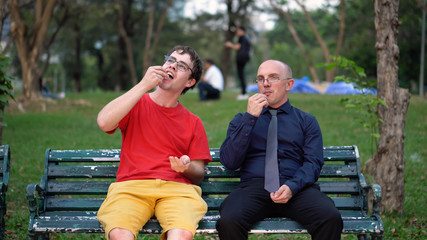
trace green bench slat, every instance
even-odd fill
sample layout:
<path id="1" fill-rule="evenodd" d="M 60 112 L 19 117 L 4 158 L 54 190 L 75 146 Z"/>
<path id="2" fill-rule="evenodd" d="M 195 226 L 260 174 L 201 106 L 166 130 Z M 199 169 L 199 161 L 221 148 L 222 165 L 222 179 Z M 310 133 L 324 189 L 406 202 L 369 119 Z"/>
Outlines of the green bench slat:
<path id="1" fill-rule="evenodd" d="M 102 227 L 96 217 L 96 212 L 82 212 L 72 215 L 66 212 L 53 212 L 39 217 L 34 224 L 37 232 L 43 232 L 47 231 L 52 232 L 72 232 L 77 233 L 81 232 L 92 233 L 104 233 Z M 267 218 L 253 226 L 251 233 L 307 233 L 306 229 L 300 224 L 288 218 Z M 379 226 L 372 223 L 378 221 L 373 217 L 368 217 L 362 216 L 358 213 L 352 213 L 355 215 L 343 214 L 344 226 L 343 232 L 351 234 L 361 231 L 368 233 L 376 233 L 380 231 Z M 216 233 L 215 225 L 218 215 L 213 215 L 207 214 L 199 223 L 198 233 Z M 143 233 L 161 233 L 161 228 L 159 224 L 155 219 L 151 219 L 140 232 Z"/>
<path id="2" fill-rule="evenodd" d="M 104 149 L 100 150 L 92 150 L 54 150 L 50 151 L 49 156 L 49 161 L 54 162 L 68 162 L 91 161 L 95 162 L 106 161 L 110 161 L 114 162 L 119 161 L 120 153 L 120 149 L 114 149 L 108 150 Z M 358 157 L 356 152 L 352 146 L 344 147 L 333 148 L 329 147 L 324 147 L 324 159 L 331 161 L 356 161 L 357 156 Z M 219 161 L 219 149 L 211 149 L 211 156 L 215 162 Z"/>
<path id="3" fill-rule="evenodd" d="M 105 198 L 68 198 L 46 197 L 46 211 L 97 211 L 101 205 Z M 350 197 L 346 198 L 340 197 L 332 197 L 332 199 L 335 203 L 336 207 L 340 210 L 360 210 L 361 202 L 363 200 L 358 197 Z M 208 205 L 209 211 L 214 210 L 218 210 L 220 205 L 224 199 L 223 197 L 208 197 L 204 196 L 204 199 Z"/>
<path id="4" fill-rule="evenodd" d="M 105 198 L 65 198 L 47 197 L 46 202 L 46 210 L 49 211 L 97 211 L 101 205 Z"/>
<path id="5" fill-rule="evenodd" d="M 357 167 L 355 164 L 343 165 L 334 165 L 336 164 L 331 165 L 327 164 L 322 167 L 320 175 L 320 178 L 337 178 L 341 177 L 348 178 L 356 178 L 358 177 L 357 172 Z"/>
<path id="6" fill-rule="evenodd" d="M 321 191 L 327 194 L 360 194 L 360 190 L 359 183 L 355 181 L 342 182 L 332 181 L 319 181 L 318 183 L 320 187 Z"/>
<path id="7" fill-rule="evenodd" d="M 90 161 L 95 162 L 103 162 L 101 161 L 110 162 L 116 162 L 120 160 L 120 149 L 112 149 L 110 150 L 103 149 L 99 150 L 58 150 L 50 151 L 49 156 L 49 162 L 77 162 L 81 161 L 88 162 Z"/>
<path id="8" fill-rule="evenodd" d="M 116 178 L 116 174 L 118 169 L 118 165 L 95 165 L 97 166 L 91 165 L 53 165 L 49 167 L 48 176 L 50 178 Z"/>
<path id="9" fill-rule="evenodd" d="M 110 181 L 60 181 L 52 180 L 48 182 L 47 189 L 47 193 L 50 195 L 62 195 L 66 194 L 69 195 L 73 195 L 80 194 L 78 195 L 91 194 L 106 194 L 109 186 L 112 182 Z M 358 182 L 354 181 L 343 182 L 331 181 L 319 181 L 318 183 L 322 192 L 329 194 L 358 194 L 360 191 L 359 187 Z M 204 194 L 229 194 L 239 183 L 238 179 L 235 181 L 206 181 L 202 182 L 201 186 Z"/>
<path id="10" fill-rule="evenodd" d="M 48 176 L 50 178 L 115 178 L 118 169 L 118 165 L 52 165 L 49 167 Z M 327 164 L 322 168 L 320 177 L 339 178 L 337 177 L 353 178 L 357 177 L 357 166 L 352 164 L 350 165 L 331 165 Z M 239 172 L 237 171 L 230 170 L 221 165 L 206 165 L 206 171 L 205 178 L 239 177 Z"/>
<path id="11" fill-rule="evenodd" d="M 356 152 L 353 150 L 355 149 L 342 149 L 338 150 L 330 149 L 324 149 L 324 160 L 339 161 L 356 161 L 357 157 Z"/>
<path id="12" fill-rule="evenodd" d="M 66 194 L 71 195 L 77 195 L 75 194 L 84 195 L 88 194 L 92 195 L 95 194 L 99 195 L 103 195 L 107 194 L 108 188 L 112 181 L 106 181 L 105 182 L 99 181 L 94 181 L 80 182 L 74 181 L 60 182 L 52 180 L 48 182 L 47 189 L 47 193 L 50 195 L 62 195 Z"/>
<path id="13" fill-rule="evenodd" d="M 267 218 L 253 226 L 251 233 L 307 233 L 307 230 L 299 223 L 294 221 L 287 218 Z M 370 217 L 353 218 L 349 218 L 343 217 L 344 222 L 343 233 L 360 233 L 360 231 L 367 233 L 376 233 L 380 231 L 378 226 L 375 224 L 373 224 L 374 219 Z"/>
<path id="14" fill-rule="evenodd" d="M 361 210 L 361 201 L 364 201 L 359 197 L 355 196 L 351 196 L 349 197 L 331 197 L 331 198 L 334 202 L 336 207 L 340 210 Z M 223 197 L 204 197 L 204 199 L 208 205 L 209 211 L 214 210 L 219 210 L 219 208 L 224 199 Z"/>
<path id="15" fill-rule="evenodd" d="M 49 195 L 73 195 L 80 194 L 78 195 L 93 194 L 106 194 L 109 186 L 112 182 L 88 181 L 67 181 L 61 182 L 52 180 L 48 182 L 47 191 Z M 240 183 L 237 181 L 233 182 L 204 182 L 201 184 L 204 194 L 227 194 L 236 187 Z"/>

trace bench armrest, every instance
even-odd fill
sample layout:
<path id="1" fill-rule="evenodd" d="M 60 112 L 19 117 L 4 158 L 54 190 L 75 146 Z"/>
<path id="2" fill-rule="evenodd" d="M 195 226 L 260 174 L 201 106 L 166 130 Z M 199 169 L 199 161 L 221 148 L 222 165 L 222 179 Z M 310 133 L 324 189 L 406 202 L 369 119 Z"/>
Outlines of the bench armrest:
<path id="1" fill-rule="evenodd" d="M 27 199 L 29 203 L 29 206 L 30 216 L 33 217 L 40 214 L 42 212 L 44 212 L 44 189 L 42 188 L 37 184 L 29 184 L 28 186 L 27 184 L 26 195 Z"/>
<path id="2" fill-rule="evenodd" d="M 380 214 L 380 203 L 382 199 L 382 193 L 381 186 L 378 184 L 368 184 L 370 185 L 366 185 L 363 187 L 366 194 L 367 194 L 367 196 L 372 189 L 372 198 L 373 196 L 372 203 L 372 210 L 373 214 Z"/>
<path id="3" fill-rule="evenodd" d="M 7 185 L 2 181 L 0 181 L 0 190 L 3 194 L 4 193 L 7 191 Z"/>
<path id="4" fill-rule="evenodd" d="M 372 190 L 372 198 L 373 196 L 372 203 L 372 210 L 373 214 L 375 214 L 379 215 L 380 213 L 380 203 L 382 199 L 382 193 L 381 186 L 378 184 L 367 184 L 367 183 L 363 174 L 361 173 L 359 173 L 359 181 L 362 188 L 363 188 L 364 194 L 368 200 L 370 191 Z"/>

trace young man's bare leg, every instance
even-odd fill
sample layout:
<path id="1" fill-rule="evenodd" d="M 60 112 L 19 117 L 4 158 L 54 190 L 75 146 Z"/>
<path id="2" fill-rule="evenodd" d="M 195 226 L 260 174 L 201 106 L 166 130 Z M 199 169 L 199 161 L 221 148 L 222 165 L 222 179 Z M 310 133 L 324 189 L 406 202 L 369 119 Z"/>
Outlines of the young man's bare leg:
<path id="1" fill-rule="evenodd" d="M 134 240 L 135 238 L 134 234 L 130 231 L 126 229 L 120 228 L 114 228 L 110 231 L 109 235 L 109 239 L 112 240 Z"/>
<path id="2" fill-rule="evenodd" d="M 166 234 L 168 240 L 189 240 L 193 239 L 193 233 L 185 229 L 170 229 Z"/>

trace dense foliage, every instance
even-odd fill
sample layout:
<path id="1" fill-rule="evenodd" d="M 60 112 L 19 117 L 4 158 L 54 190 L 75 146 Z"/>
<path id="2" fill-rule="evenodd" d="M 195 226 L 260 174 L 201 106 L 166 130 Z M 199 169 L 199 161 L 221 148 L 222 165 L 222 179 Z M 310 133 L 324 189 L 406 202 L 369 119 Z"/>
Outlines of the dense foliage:
<path id="1" fill-rule="evenodd" d="M 101 89 L 110 90 L 129 89 L 132 85 L 125 47 L 119 33 L 117 7 L 113 1 L 66 1 L 68 17 L 49 48 L 50 58 L 49 66 L 43 77 L 55 79 L 50 84 L 69 91 L 76 91 L 77 78 L 81 79 L 81 91 Z M 180 44 L 193 46 L 203 58 L 212 58 L 219 63 L 223 61 L 225 33 L 227 29 L 227 21 L 232 17 L 228 15 L 224 1 L 218 1 L 218 8 L 195 11 L 187 5 L 185 0 L 176 0 L 169 9 L 165 22 L 160 32 L 156 29 L 166 0 L 155 1 L 153 36 L 161 35 L 151 64 L 162 64 L 163 54 L 175 45 Z M 260 62 L 268 58 L 275 58 L 287 62 L 293 69 L 294 77 L 308 76 L 313 80 L 301 51 L 289 31 L 284 17 L 272 10 L 268 3 L 258 3 L 245 10 L 252 20 L 252 25 L 247 26 L 249 35 L 254 47 L 253 56 L 247 70 L 248 79 L 254 75 Z M 372 1 L 345 0 L 345 32 L 343 45 L 340 56 L 353 60 L 365 70 L 368 79 L 376 79 L 376 63 L 374 9 Z M 399 45 L 400 50 L 399 79 L 401 86 L 416 91 L 420 69 L 420 60 L 422 9 L 413 1 L 402 1 L 399 13 L 400 26 Z M 149 0 L 137 1 L 124 1 L 130 9 L 123 20 L 131 42 L 136 71 L 138 80 L 143 76 L 143 57 L 146 40 L 150 9 Z M 311 17 L 332 55 L 336 46 L 339 32 L 339 18 L 337 2 L 327 1 L 332 3 L 310 11 Z M 293 25 L 312 59 L 314 66 L 326 60 L 303 12 L 298 8 L 290 9 Z M 50 35 L 59 26 L 65 11 L 62 7 L 55 10 L 55 16 L 50 24 Z M 263 15 L 276 24 L 272 29 L 260 28 L 258 15 Z M 20 77 L 19 66 L 16 54 L 12 54 L 16 71 L 15 76 Z M 34 10 L 27 4 L 20 10 L 28 16 Z M 323 82 L 326 69 L 316 68 L 317 73 Z M 235 78 L 234 66 L 229 66 L 228 77 Z M 12 48 L 11 53 L 17 52 Z M 230 57 L 234 59 L 234 52 Z M 233 65 L 235 61 L 229 61 Z"/>
<path id="2" fill-rule="evenodd" d="M 2 121 L 4 108 L 9 105 L 9 100 L 10 98 L 14 99 L 13 92 L 12 93 L 13 88 L 12 83 L 13 78 L 7 74 L 7 70 L 9 66 L 10 60 L 11 59 L 3 54 L 0 54 L 0 120 L 0 124 L 4 124 Z M 0 138 L 1 140 L 1 135 Z"/>

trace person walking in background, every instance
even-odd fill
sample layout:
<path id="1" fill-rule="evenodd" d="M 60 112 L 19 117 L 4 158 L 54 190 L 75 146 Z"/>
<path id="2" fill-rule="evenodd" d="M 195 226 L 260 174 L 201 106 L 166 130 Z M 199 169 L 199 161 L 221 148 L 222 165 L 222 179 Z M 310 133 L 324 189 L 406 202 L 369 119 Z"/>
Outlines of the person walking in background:
<path id="1" fill-rule="evenodd" d="M 198 83 L 199 93 L 199 97 L 200 101 L 203 101 L 211 99 L 219 99 L 220 97 L 220 93 L 223 89 L 224 81 L 223 76 L 219 68 L 217 67 L 212 59 L 209 58 L 204 61 L 204 64 L 205 72 L 202 76 L 202 81 Z"/>
<path id="2" fill-rule="evenodd" d="M 247 64 L 250 59 L 250 54 L 251 44 L 247 36 L 246 35 L 246 31 L 245 27 L 241 26 L 237 29 L 236 34 L 238 37 L 238 43 L 234 44 L 228 40 L 225 44 L 225 46 L 233 49 L 237 51 L 236 56 L 236 61 L 237 71 L 241 89 L 241 94 L 237 96 L 237 100 L 244 100 L 248 99 L 248 95 L 246 91 L 246 84 L 244 72 L 245 65 Z"/>
<path id="3" fill-rule="evenodd" d="M 297 221 L 307 228 L 308 232 L 314 240 L 335 240 L 340 239 L 343 226 L 341 214 L 336 208 L 332 199 L 320 191 L 317 181 L 324 163 L 323 158 L 323 146 L 321 130 L 315 117 L 292 106 L 288 98 L 288 94 L 294 84 L 290 67 L 285 63 L 274 60 L 269 60 L 262 63 L 259 67 L 256 80 L 259 92 L 248 99 L 247 109 L 246 113 L 238 113 L 230 123 L 227 132 L 226 138 L 220 148 L 220 161 L 226 167 L 233 170 L 240 169 L 241 177 L 241 184 L 230 193 L 220 206 L 220 218 L 217 222 L 216 227 L 221 240 L 242 240 L 248 238 L 248 232 L 255 223 L 267 217 L 288 217 Z"/>
<path id="4" fill-rule="evenodd" d="M 192 48 L 187 46 L 177 46 L 166 55 L 163 66 L 150 66 L 141 81 L 131 89 L 106 105 L 98 114 L 97 123 L 102 130 L 110 134 L 115 132 L 118 127 L 122 134 L 122 144 L 120 158 L 120 163 L 117 174 L 117 181 L 110 185 L 106 199 L 102 204 L 98 212 L 98 219 L 104 228 L 106 239 L 125 239 L 134 240 L 139 231 L 154 214 L 163 229 L 161 239 L 193 239 L 198 223 L 207 212 L 207 204 L 202 198 L 200 184 L 204 177 L 204 165 L 211 161 L 207 137 L 201 119 L 182 106 L 178 100 L 179 96 L 194 86 L 200 79 L 203 67 L 200 58 Z"/>

